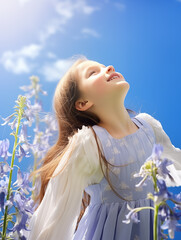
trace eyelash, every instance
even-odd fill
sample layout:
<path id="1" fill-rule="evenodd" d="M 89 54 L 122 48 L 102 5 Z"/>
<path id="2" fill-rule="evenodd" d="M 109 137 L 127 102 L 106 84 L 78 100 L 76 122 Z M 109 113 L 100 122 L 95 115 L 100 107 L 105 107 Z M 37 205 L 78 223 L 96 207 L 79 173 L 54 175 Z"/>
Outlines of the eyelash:
<path id="1" fill-rule="evenodd" d="M 90 76 L 96 71 L 92 71 L 89 76 Z"/>

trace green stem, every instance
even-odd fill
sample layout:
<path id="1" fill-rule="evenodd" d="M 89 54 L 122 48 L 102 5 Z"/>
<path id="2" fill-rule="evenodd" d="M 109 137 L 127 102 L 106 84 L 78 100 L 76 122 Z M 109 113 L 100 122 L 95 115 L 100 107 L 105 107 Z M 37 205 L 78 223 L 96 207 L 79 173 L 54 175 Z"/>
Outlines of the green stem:
<path id="1" fill-rule="evenodd" d="M 35 153 L 34 156 L 34 162 L 33 171 L 35 171 L 37 167 L 37 153 Z M 32 187 L 34 187 L 36 179 L 36 176 L 33 176 Z M 34 190 L 32 192 L 32 199 L 34 199 L 35 195 Z"/>
<path id="2" fill-rule="evenodd" d="M 18 115 L 18 123 L 15 136 L 15 141 L 14 143 L 12 156 L 11 161 L 11 167 L 9 176 L 9 180 L 7 192 L 7 196 L 6 200 L 9 200 L 11 189 L 12 174 L 13 170 L 14 161 L 15 155 L 15 151 L 17 146 L 18 134 L 21 120 L 22 116 L 22 113 L 21 108 Z M 6 238 L 6 231 L 8 223 L 7 219 L 8 211 L 8 206 L 6 206 L 5 209 L 4 219 L 3 226 L 2 240 L 5 240 Z"/>
<path id="3" fill-rule="evenodd" d="M 36 152 L 34 155 L 34 161 L 33 170 L 34 172 L 37 168 L 37 163 L 38 157 Z M 36 125 L 37 130 L 39 127 L 39 115 L 38 113 L 35 115 Z M 36 179 L 36 176 L 35 175 L 33 176 L 32 187 L 34 187 Z M 35 98 L 35 102 L 39 101 L 38 100 L 38 93 L 36 92 Z M 32 193 L 32 198 L 34 201 L 35 195 L 35 190 L 33 190 Z M 35 83 L 34 89 L 36 89 L 36 85 Z"/>
<path id="4" fill-rule="evenodd" d="M 158 231 L 157 231 L 158 229 L 158 225 L 157 227 L 158 223 L 158 212 L 160 204 L 156 205 L 158 204 L 154 205 L 154 223 L 153 228 L 154 240 L 157 240 L 158 235 Z M 159 192 L 159 190 L 157 184 L 156 172 L 156 168 L 154 168 L 156 167 L 152 168 L 152 175 L 154 186 L 155 192 Z"/>
<path id="5" fill-rule="evenodd" d="M 143 209 L 150 209 L 154 210 L 154 208 L 152 207 L 140 207 L 135 209 L 137 210 L 134 212 L 137 212 Z"/>
<path id="6" fill-rule="evenodd" d="M 154 240 L 157 240 L 157 227 L 158 217 L 158 213 L 159 205 L 155 205 L 154 219 L 154 229 L 153 227 L 154 235 Z"/>

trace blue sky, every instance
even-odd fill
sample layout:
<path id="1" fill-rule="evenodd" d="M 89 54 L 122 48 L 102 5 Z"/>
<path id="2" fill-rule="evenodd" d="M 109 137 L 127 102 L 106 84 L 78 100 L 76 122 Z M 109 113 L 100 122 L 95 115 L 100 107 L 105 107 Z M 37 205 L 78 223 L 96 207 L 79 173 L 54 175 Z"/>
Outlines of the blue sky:
<path id="1" fill-rule="evenodd" d="M 30 84 L 29 76 L 35 75 L 39 77 L 43 89 L 48 92 L 48 96 L 42 96 L 44 111 L 52 111 L 52 98 L 57 83 L 71 63 L 71 56 L 79 54 L 83 54 L 88 58 L 102 63 L 106 65 L 113 65 L 118 72 L 122 73 L 131 86 L 125 100 L 125 106 L 136 111 L 147 112 L 160 121 L 165 131 L 170 138 L 174 146 L 181 148 L 180 133 L 180 122 L 181 110 L 179 106 L 180 101 L 181 77 L 180 57 L 181 53 L 181 33 L 180 29 L 181 17 L 181 0 L 124 0 L 120 1 L 108 0 L 74 0 L 70 1 L 52 0 L 7 0 L 1 2 L 0 15 L 0 30 L 1 34 L 0 55 L 0 77 L 1 89 L 0 100 L 1 104 L 0 115 L 5 117 L 12 113 L 15 100 L 19 94 L 24 94 L 18 87 Z M 7 127 L 0 130 L 0 139 L 7 138 L 9 133 Z"/>

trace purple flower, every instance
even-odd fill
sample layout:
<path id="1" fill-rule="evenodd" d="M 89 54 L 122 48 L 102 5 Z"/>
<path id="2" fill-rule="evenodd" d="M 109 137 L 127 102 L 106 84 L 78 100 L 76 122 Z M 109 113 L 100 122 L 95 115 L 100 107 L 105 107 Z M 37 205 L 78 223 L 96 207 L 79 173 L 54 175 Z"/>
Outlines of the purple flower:
<path id="1" fill-rule="evenodd" d="M 158 228 L 158 239 L 164 239 L 162 240 L 167 239 L 168 239 L 168 238 L 167 234 L 164 234 L 161 230 L 161 228 Z"/>
<path id="2" fill-rule="evenodd" d="M 7 205 L 10 209 L 14 204 L 13 201 L 14 203 L 14 195 L 12 191 L 10 194 L 9 200 L 6 201 L 4 206 L 6 207 Z"/>
<path id="3" fill-rule="evenodd" d="M 19 145 L 19 150 L 20 151 L 16 152 L 16 157 L 20 159 L 19 162 L 21 161 L 23 157 L 29 157 L 31 156 L 27 154 L 29 154 L 29 152 L 25 152 L 25 151 L 21 145 Z"/>
<path id="4" fill-rule="evenodd" d="M 37 114 L 42 111 L 42 105 L 38 102 L 36 102 L 36 103 L 32 105 L 29 103 L 29 108 L 25 109 L 24 113 L 26 117 L 28 120 L 28 122 L 25 121 L 24 124 L 28 124 L 29 126 L 30 127 L 31 127 L 33 122 L 34 122 L 34 118 L 35 119 Z"/>
<path id="5" fill-rule="evenodd" d="M 7 160 L 9 156 L 12 156 L 12 154 L 8 152 L 9 147 L 10 143 L 9 144 L 9 139 L 5 138 L 7 139 L 1 141 L 0 139 L 0 157 L 4 158 L 5 162 Z"/>
<path id="6" fill-rule="evenodd" d="M 5 118 L 0 117 L 3 119 L 4 123 L 0 125 L 2 125 L 3 126 L 7 124 L 13 117 L 15 114 L 14 112 L 13 114 L 12 114 L 9 116 Z"/>
<path id="7" fill-rule="evenodd" d="M 22 173 L 20 169 L 19 168 L 17 174 L 17 178 L 16 182 L 14 182 L 13 186 L 19 187 L 21 190 L 22 191 L 26 194 L 29 194 L 28 190 L 32 191 L 32 188 L 28 185 L 30 184 L 29 177 L 29 173 Z"/>
<path id="8" fill-rule="evenodd" d="M 141 222 L 140 221 L 138 218 L 138 216 L 137 209 L 131 208 L 127 203 L 127 207 L 130 211 L 126 216 L 126 220 L 124 220 L 121 222 L 128 224 L 129 224 L 131 220 L 135 223 Z"/>
<path id="9" fill-rule="evenodd" d="M 6 176 L 6 173 L 10 171 L 11 168 L 7 162 L 3 162 L 5 163 L 0 163 L 0 176 L 2 179 L 5 174 Z"/>
<path id="10" fill-rule="evenodd" d="M 56 118 L 51 114 L 49 113 L 50 114 L 46 114 L 43 120 L 43 122 L 45 122 L 47 126 L 46 133 L 49 132 L 53 131 L 57 131 L 58 130 L 58 126 Z"/>
<path id="11" fill-rule="evenodd" d="M 0 204 L 1 210 L 3 213 L 4 215 L 4 206 L 5 198 L 5 194 L 2 190 L 2 192 L 0 192 Z"/>
<path id="12" fill-rule="evenodd" d="M 143 185 L 146 185 L 145 181 L 147 180 L 145 179 L 149 179 L 153 177 L 153 172 L 155 173 L 156 177 L 161 177 L 165 179 L 168 176 L 173 182 L 174 180 L 170 174 L 168 169 L 166 167 L 174 163 L 172 161 L 165 158 L 163 159 L 161 159 L 161 155 L 163 151 L 163 146 L 159 144 L 154 144 L 151 156 L 148 157 L 145 162 L 141 167 L 139 173 L 134 174 L 134 177 L 140 177 L 144 178 L 137 184 L 136 183 L 136 187 L 139 187 Z"/>
<path id="13" fill-rule="evenodd" d="M 22 229 L 23 230 L 29 231 L 29 229 L 27 229 L 26 224 L 28 219 L 28 215 L 25 213 L 22 214 L 18 213 L 17 218 L 17 220 L 15 224 L 12 229 L 9 230 L 14 232 L 17 231 L 18 235 L 21 235 L 19 236 L 23 237 L 21 233 Z"/>
<path id="14" fill-rule="evenodd" d="M 181 231 L 181 224 L 178 223 L 178 215 L 177 217 L 176 213 L 172 213 L 172 215 L 171 213 L 162 225 L 161 224 L 161 229 L 166 230 L 164 229 L 168 229 L 168 233 L 170 238 L 173 239 L 174 239 L 175 231 Z"/>
<path id="15" fill-rule="evenodd" d="M 24 143 L 28 144 L 28 137 L 29 137 L 31 136 L 27 136 L 27 125 L 23 123 L 22 124 L 22 125 L 20 133 L 18 136 L 19 140 L 20 143 Z"/>
<path id="16" fill-rule="evenodd" d="M 165 179 L 167 175 L 169 175 L 167 176 L 171 179 L 170 180 L 174 181 L 173 177 L 170 175 L 170 171 L 167 169 L 167 165 L 168 166 L 172 164 L 174 163 L 172 161 L 165 158 L 164 159 L 158 162 L 157 167 L 157 173 L 158 175 L 163 177 Z"/>
<path id="17" fill-rule="evenodd" d="M 37 76 L 31 76 L 30 79 L 32 83 L 32 85 L 26 86 L 21 86 L 20 89 L 22 89 L 24 91 L 28 91 L 27 95 L 26 93 L 27 98 L 30 98 L 34 96 L 35 96 L 35 98 L 40 91 L 43 95 L 47 95 L 47 92 L 42 90 L 41 87 L 41 86 L 39 83 L 38 85 L 39 79 Z"/>
<path id="18" fill-rule="evenodd" d="M 7 176 L 5 174 L 4 179 L 6 180 L 1 179 L 0 182 L 0 204 L 1 210 L 4 214 L 4 207 L 5 197 L 7 193 L 8 184 L 9 180 Z"/>
<path id="19" fill-rule="evenodd" d="M 19 212 L 23 213 L 24 211 L 25 213 L 26 207 L 26 198 L 20 194 L 21 193 L 16 192 L 14 197 L 14 201 L 16 202 Z"/>
<path id="20" fill-rule="evenodd" d="M 173 198 L 173 194 L 169 192 L 167 188 L 164 180 L 163 179 L 159 179 L 159 181 L 157 178 L 157 185 L 159 189 L 159 192 L 154 192 L 154 200 L 156 204 L 158 204 L 162 202 L 163 201 L 165 201 Z"/>
<path id="21" fill-rule="evenodd" d="M 154 144 L 152 152 L 152 156 L 151 154 L 152 158 L 154 158 L 156 161 L 156 159 L 160 159 L 161 157 L 161 155 L 163 151 L 163 146 L 159 144 Z"/>
<path id="22" fill-rule="evenodd" d="M 161 221 L 165 221 L 165 220 L 168 216 L 170 213 L 170 212 L 169 208 L 167 204 L 163 204 L 165 205 L 161 205 L 159 208 L 158 214 L 160 218 Z"/>

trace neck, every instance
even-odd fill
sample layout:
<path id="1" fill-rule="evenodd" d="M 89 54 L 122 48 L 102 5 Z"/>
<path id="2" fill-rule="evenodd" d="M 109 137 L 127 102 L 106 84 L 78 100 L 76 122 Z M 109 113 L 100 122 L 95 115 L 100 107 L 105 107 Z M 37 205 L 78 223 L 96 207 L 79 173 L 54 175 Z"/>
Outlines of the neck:
<path id="1" fill-rule="evenodd" d="M 100 118 L 100 122 L 98 125 L 108 130 L 108 132 L 112 133 L 113 135 L 122 136 L 126 135 L 130 133 L 136 129 L 136 127 L 134 123 L 132 121 L 124 105 L 120 106 L 120 105 L 116 108 L 115 106 L 109 108 L 108 106 L 100 111 L 98 115 Z"/>

